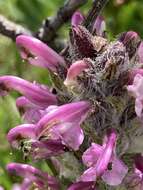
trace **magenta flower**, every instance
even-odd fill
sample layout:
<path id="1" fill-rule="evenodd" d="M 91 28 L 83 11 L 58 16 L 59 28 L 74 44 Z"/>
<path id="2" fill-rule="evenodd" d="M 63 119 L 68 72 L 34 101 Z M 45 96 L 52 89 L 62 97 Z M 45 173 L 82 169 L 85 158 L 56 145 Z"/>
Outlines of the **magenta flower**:
<path id="1" fill-rule="evenodd" d="M 86 182 L 92 181 L 96 181 L 98 177 L 101 177 L 107 184 L 115 186 L 120 184 L 127 173 L 128 169 L 127 168 L 122 161 L 118 159 L 115 153 L 116 138 L 116 134 L 113 130 L 105 139 L 102 146 L 98 145 L 99 144 L 92 143 L 92 146 L 88 149 L 87 149 L 83 155 L 82 160 L 83 158 L 83 163 L 90 168 L 86 170 L 80 178 L 80 181 L 88 181 Z"/>
<path id="2" fill-rule="evenodd" d="M 143 76 L 140 74 L 136 74 L 135 76 L 132 84 L 127 86 L 127 89 L 130 94 L 135 98 L 135 111 L 137 115 L 137 116 L 141 118 L 142 117 L 143 101 Z"/>
<path id="3" fill-rule="evenodd" d="M 106 25 L 103 17 L 102 16 L 98 16 L 95 22 L 93 27 L 93 31 L 97 32 L 96 33 L 96 35 L 100 36 L 104 36 L 104 34 L 106 30 Z"/>
<path id="4" fill-rule="evenodd" d="M 79 147 L 82 143 L 84 138 L 83 131 L 80 127 L 80 124 L 84 121 L 86 117 L 90 107 L 88 102 L 82 101 L 78 102 L 63 105 L 54 110 L 50 113 L 45 115 L 38 123 L 36 126 L 36 130 L 38 138 L 41 139 L 45 139 L 43 138 L 57 140 L 61 140 L 63 144 L 70 148 L 74 150 L 78 150 Z"/>
<path id="5" fill-rule="evenodd" d="M 43 67 L 55 72 L 57 71 L 57 66 L 58 68 L 60 64 L 61 65 L 63 66 L 65 64 L 64 59 L 53 50 L 45 44 L 39 40 L 33 37 L 24 35 L 21 35 L 16 38 L 16 43 L 20 49 L 21 57 L 26 60 L 30 63 L 37 66 Z"/>
<path id="6" fill-rule="evenodd" d="M 64 82 L 65 85 L 68 86 L 74 86 L 72 85 L 76 84 L 76 78 L 85 70 L 89 68 L 88 64 L 83 60 L 79 60 L 81 61 L 76 61 L 76 62 L 72 64 L 68 70 L 66 80 Z"/>
<path id="7" fill-rule="evenodd" d="M 22 142 L 26 144 L 26 149 L 28 144 L 28 150 L 34 159 L 45 158 L 49 158 L 47 157 L 58 155 L 65 152 L 69 148 L 70 148 L 74 150 L 78 150 L 79 146 L 82 144 L 84 137 L 82 129 L 80 128 L 80 124 L 83 122 L 86 117 L 90 107 L 88 102 L 81 101 L 81 102 L 72 103 L 57 107 L 50 106 L 47 110 L 47 112 L 39 121 L 36 125 L 32 124 L 28 124 L 20 125 L 10 130 L 7 137 L 9 142 L 14 148 L 18 148 L 21 143 Z"/>
<path id="8" fill-rule="evenodd" d="M 73 15 L 71 21 L 71 25 L 73 26 L 77 26 L 81 24 L 84 19 L 84 16 L 78 11 L 76 11 Z"/>
<path id="9" fill-rule="evenodd" d="M 29 100 L 33 103 L 42 108 L 46 108 L 50 105 L 58 104 L 57 103 L 57 101 L 56 96 L 52 94 L 49 90 L 41 85 L 33 83 L 31 83 L 25 80 L 18 77 L 7 75 L 5 76 L 1 76 L 0 79 L 0 92 L 2 95 L 6 93 L 7 91 L 11 90 L 15 90 L 22 94 L 23 95 Z"/>
<path id="10" fill-rule="evenodd" d="M 36 126 L 32 124 L 23 124 L 11 129 L 8 134 L 7 137 L 8 140 L 10 144 L 13 148 L 22 149 L 24 152 L 24 156 L 26 156 L 30 154 L 34 160 L 40 159 L 44 159 L 48 158 L 52 156 L 56 156 L 65 152 L 66 150 L 65 144 L 64 146 L 61 142 L 62 141 L 54 140 L 43 140 L 45 141 L 39 140 L 37 138 L 36 133 L 35 128 L 36 130 Z"/>
<path id="11" fill-rule="evenodd" d="M 33 185 L 35 184 L 37 188 L 42 190 L 47 188 L 47 189 L 49 188 L 53 190 L 59 190 L 59 184 L 55 177 L 51 176 L 47 173 L 35 168 L 32 166 L 25 164 L 15 163 L 11 163 L 7 165 L 7 169 L 8 171 L 11 175 L 15 175 L 20 176 L 24 178 L 28 178 L 33 184 Z"/>

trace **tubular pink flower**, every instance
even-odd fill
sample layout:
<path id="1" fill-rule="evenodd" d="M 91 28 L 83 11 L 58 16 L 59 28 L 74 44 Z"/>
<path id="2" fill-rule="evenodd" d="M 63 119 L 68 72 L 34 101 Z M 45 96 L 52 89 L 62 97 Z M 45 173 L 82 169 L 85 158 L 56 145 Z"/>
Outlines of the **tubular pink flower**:
<path id="1" fill-rule="evenodd" d="M 57 103 L 56 96 L 51 93 L 48 89 L 41 86 L 37 84 L 31 83 L 25 80 L 18 77 L 7 75 L 5 76 L 1 76 L 0 79 L 0 93 L 3 94 L 3 92 L 6 92 L 10 90 L 15 90 L 22 94 L 29 100 L 33 103 L 41 107 L 42 108 L 46 108 L 50 105 L 55 104 Z"/>
<path id="2" fill-rule="evenodd" d="M 36 183 L 40 189 L 44 188 L 49 187 L 53 190 L 59 190 L 59 184 L 55 177 L 53 177 L 49 175 L 47 175 L 49 174 L 41 171 L 42 170 L 37 169 L 32 166 L 25 164 L 15 163 L 11 163 L 7 165 L 7 169 L 10 174 L 12 174 L 20 176 L 24 178 L 28 178 L 32 182 Z"/>
<path id="3" fill-rule="evenodd" d="M 35 159 L 46 158 L 57 155 L 63 153 L 70 148 L 77 150 L 82 143 L 84 138 L 84 135 L 82 130 L 80 127 L 81 122 L 83 122 L 86 117 L 89 110 L 90 106 L 88 102 L 81 101 L 81 102 L 72 103 L 64 105 L 59 107 L 51 106 L 48 107 L 47 112 L 39 121 L 36 125 L 30 124 L 21 125 L 14 128 L 9 131 L 8 136 L 8 140 L 10 143 L 14 148 L 18 148 L 21 142 L 23 142 L 23 146 L 27 149 L 29 154 Z"/>
<path id="4" fill-rule="evenodd" d="M 86 170 L 80 178 L 80 181 L 97 181 L 95 180 L 99 177 L 103 177 L 102 178 L 107 184 L 111 185 L 115 185 L 115 186 L 120 184 L 125 176 L 128 170 L 124 163 L 117 158 L 115 152 L 116 137 L 116 133 L 113 131 L 112 130 L 108 136 L 106 136 L 106 142 L 104 142 L 102 146 L 92 143 L 92 146 L 88 149 L 87 149 L 83 155 L 82 160 L 83 158 L 83 163 L 90 168 Z M 111 163 L 111 168 L 112 169 L 108 168 L 110 165 Z"/>
<path id="5" fill-rule="evenodd" d="M 33 157 L 31 158 L 35 160 L 42 159 L 46 159 L 51 157 L 52 156 L 56 156 L 63 153 L 67 150 L 66 146 L 62 144 L 63 143 L 59 140 L 47 140 L 41 141 L 43 140 L 38 140 L 35 131 L 35 125 L 29 124 L 25 124 L 17 126 L 16 127 L 11 129 L 8 134 L 7 137 L 7 138 L 9 142 L 13 148 L 21 148 L 24 152 L 24 156 L 27 156 L 27 154 Z"/>
<path id="6" fill-rule="evenodd" d="M 115 149 L 116 137 L 116 133 L 114 132 L 112 132 L 109 137 L 108 140 L 107 144 L 106 144 L 105 148 L 102 153 L 98 160 L 97 161 L 96 166 L 95 164 L 96 170 L 96 175 L 99 176 L 103 175 L 104 171 L 106 170 L 111 159 L 111 157 L 113 153 L 114 147 Z"/>
<path id="7" fill-rule="evenodd" d="M 8 133 L 7 138 L 9 142 L 11 145 L 12 146 L 16 148 L 18 147 L 19 143 L 20 140 L 27 139 L 27 138 L 30 139 L 36 139 L 35 129 L 35 125 L 33 124 L 24 124 L 20 125 L 16 127 L 11 129 Z"/>
<path id="8" fill-rule="evenodd" d="M 98 16 L 95 22 L 93 27 L 93 31 L 96 31 L 96 35 L 100 36 L 104 36 L 104 32 L 106 31 L 106 25 L 103 17 L 102 16 Z"/>
<path id="9" fill-rule="evenodd" d="M 135 78 L 134 76 L 133 84 L 127 86 L 127 89 L 130 94 L 131 92 L 131 94 L 135 99 L 135 111 L 137 115 L 137 116 L 141 118 L 142 117 L 143 103 L 143 76 L 140 74 L 136 74 Z"/>
<path id="10" fill-rule="evenodd" d="M 77 26 L 81 24 L 84 19 L 84 16 L 78 11 L 77 11 L 72 15 L 71 24 L 73 26 Z"/>
<path id="11" fill-rule="evenodd" d="M 62 140 L 63 144 L 67 145 L 66 146 L 71 148 L 75 150 L 78 150 L 79 146 L 82 144 L 84 137 L 82 129 L 80 128 L 80 124 L 83 122 L 86 117 L 90 107 L 89 103 L 84 101 L 79 101 L 81 102 L 77 102 L 63 105 L 58 107 L 58 108 L 47 114 L 39 121 L 36 127 L 37 135 L 39 138 L 40 140 L 42 137 L 46 137 L 49 139 L 58 139 Z"/>
<path id="12" fill-rule="evenodd" d="M 55 72 L 57 71 L 57 67 L 59 67 L 59 65 L 63 65 L 65 64 L 64 59 L 53 50 L 45 44 L 39 40 L 33 37 L 24 35 L 19 35 L 16 39 L 16 43 L 17 45 L 20 49 L 21 57 L 24 59 L 28 60 L 29 62 L 30 63 L 37 66 L 43 67 Z"/>
<path id="13" fill-rule="evenodd" d="M 66 80 L 65 79 L 64 83 L 66 86 L 70 86 L 76 83 L 76 79 L 78 75 L 79 76 L 84 70 L 89 68 L 89 67 L 85 61 L 83 60 L 79 60 L 81 61 L 76 61 L 76 62 L 72 64 L 68 70 Z"/>

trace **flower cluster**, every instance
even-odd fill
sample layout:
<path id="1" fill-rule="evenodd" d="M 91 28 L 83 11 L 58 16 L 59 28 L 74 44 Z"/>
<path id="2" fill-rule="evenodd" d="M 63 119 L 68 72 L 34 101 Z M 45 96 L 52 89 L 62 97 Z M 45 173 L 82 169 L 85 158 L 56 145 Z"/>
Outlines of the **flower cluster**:
<path id="1" fill-rule="evenodd" d="M 27 190 L 32 188 L 42 190 L 46 189 L 59 190 L 65 188 L 69 190 L 92 190 L 103 189 L 109 186 L 126 188 L 132 185 L 137 190 L 143 189 L 143 157 L 140 152 L 136 153 L 131 148 L 134 141 L 143 131 L 142 127 L 143 109 L 143 71 L 142 67 L 143 61 L 143 45 L 137 33 L 131 31 L 121 34 L 114 42 L 109 42 L 107 38 L 105 22 L 102 17 L 98 17 L 93 26 L 91 34 L 82 24 L 84 17 L 80 12 L 76 12 L 72 18 L 69 47 L 60 55 L 53 50 L 41 41 L 30 36 L 21 35 L 17 37 L 16 42 L 22 58 L 31 64 L 48 69 L 54 85 L 50 87 L 33 82 L 29 82 L 16 76 L 0 76 L 0 92 L 1 96 L 5 96 L 9 91 L 14 90 L 18 91 L 22 96 L 16 99 L 16 105 L 22 116 L 24 123 L 11 129 L 8 133 L 7 138 L 12 148 L 22 150 L 25 158 L 31 158 L 35 161 L 44 159 L 50 161 L 50 165 L 56 170 L 55 176 L 51 176 L 47 173 L 26 164 L 14 163 L 8 164 L 7 169 L 9 173 L 23 177 L 23 182 L 18 189 Z M 70 155 L 67 161 L 70 165 L 70 156 L 73 157 L 79 167 L 79 175 L 72 179 L 66 174 L 67 165 L 62 162 L 66 154 Z M 130 163 L 127 158 L 128 154 L 133 158 Z M 72 166 L 76 164 L 73 161 Z M 65 172 L 61 172 L 64 168 Z"/>

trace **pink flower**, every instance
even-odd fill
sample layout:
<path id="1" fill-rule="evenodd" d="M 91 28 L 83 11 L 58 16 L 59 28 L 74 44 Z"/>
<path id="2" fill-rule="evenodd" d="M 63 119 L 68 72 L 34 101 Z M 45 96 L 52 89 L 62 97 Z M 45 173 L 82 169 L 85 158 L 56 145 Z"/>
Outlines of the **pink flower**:
<path id="1" fill-rule="evenodd" d="M 24 35 L 21 35 L 16 38 L 16 43 L 17 45 L 20 49 L 21 57 L 26 60 L 30 63 L 34 65 L 46 68 L 52 71 L 57 72 L 57 66 L 58 68 L 60 64 L 61 65 L 63 66 L 65 63 L 64 59 L 53 50 L 45 44 L 39 40 L 33 37 Z"/>
<path id="2" fill-rule="evenodd" d="M 72 15 L 71 24 L 73 26 L 77 26 L 82 23 L 83 19 L 84 21 L 84 16 L 78 11 L 77 11 Z"/>
<path id="3" fill-rule="evenodd" d="M 22 142 L 23 147 L 26 143 L 26 149 L 28 146 L 28 150 L 31 155 L 32 155 L 34 159 L 47 158 L 51 156 L 60 154 L 69 149 L 78 150 L 80 145 L 82 144 L 84 137 L 83 131 L 80 126 L 80 125 L 85 119 L 90 108 L 89 102 L 82 101 L 68 104 L 54 108 L 50 108 L 50 106 L 47 110 L 47 113 L 41 118 L 37 124 L 26 124 L 18 126 L 10 130 L 7 137 L 9 142 L 14 148 L 18 148 L 21 144 Z"/>
<path id="4" fill-rule="evenodd" d="M 96 35 L 100 36 L 104 36 L 104 34 L 106 30 L 106 25 L 103 17 L 102 16 L 98 16 L 95 22 L 93 27 L 93 31 L 97 32 L 96 33 Z"/>
<path id="5" fill-rule="evenodd" d="M 83 60 L 79 60 L 81 61 L 76 61 L 76 62 L 72 64 L 68 70 L 66 80 L 65 79 L 64 83 L 66 86 L 71 86 L 75 84 L 76 84 L 76 78 L 85 70 L 89 68 L 88 64 Z"/>
<path id="6" fill-rule="evenodd" d="M 81 102 L 77 102 L 63 105 L 52 111 L 51 113 L 47 114 L 40 120 L 36 126 L 36 130 L 38 138 L 42 139 L 42 138 L 46 137 L 46 138 L 58 140 L 59 138 L 62 142 L 62 143 L 66 145 L 66 146 L 75 150 L 78 150 L 79 147 L 82 143 L 84 138 L 83 131 L 80 127 L 80 124 L 84 121 L 86 117 L 90 107 L 89 103 L 84 101 L 79 101 Z"/>
<path id="7" fill-rule="evenodd" d="M 14 90 L 15 90 L 22 94 L 23 95 L 34 104 L 42 108 L 46 108 L 50 105 L 58 104 L 57 103 L 57 101 L 56 96 L 49 91 L 48 88 L 46 88 L 41 85 L 29 82 L 25 80 L 18 77 L 7 75 L 5 76 L 1 76 L 0 79 L 0 93 L 1 95 L 5 95 L 7 91 Z"/>
<path id="8" fill-rule="evenodd" d="M 29 180 L 30 181 L 35 184 L 37 188 L 43 190 L 41 189 L 47 188 L 48 190 L 48 187 L 53 190 L 59 190 L 59 184 L 56 178 L 52 176 L 49 175 L 49 174 L 31 166 L 26 164 L 15 163 L 11 163 L 7 165 L 7 169 L 10 174 L 13 175 L 17 175 Z M 27 184 L 31 185 L 29 183 Z"/>
<path id="9" fill-rule="evenodd" d="M 86 170 L 80 178 L 80 181 L 88 181 L 86 182 L 92 181 L 96 181 L 98 177 L 101 177 L 107 184 L 115 186 L 120 184 L 127 173 L 128 169 L 127 168 L 122 161 L 118 159 L 115 153 L 116 138 L 116 133 L 113 131 L 106 136 L 102 146 L 94 143 L 92 143 L 92 146 L 88 149 L 87 149 L 83 155 L 82 160 L 83 158 L 83 163 L 90 168 Z"/>

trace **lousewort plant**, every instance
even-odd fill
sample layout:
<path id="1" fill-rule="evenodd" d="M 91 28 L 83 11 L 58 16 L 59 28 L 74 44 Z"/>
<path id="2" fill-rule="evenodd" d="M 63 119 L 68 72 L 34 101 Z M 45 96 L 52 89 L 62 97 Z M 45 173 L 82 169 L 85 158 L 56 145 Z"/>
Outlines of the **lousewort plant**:
<path id="1" fill-rule="evenodd" d="M 49 190 L 86 190 L 127 189 L 143 190 L 143 158 L 141 148 L 134 148 L 137 138 L 141 136 L 143 132 L 142 122 L 143 116 L 143 43 L 137 33 L 133 31 L 125 32 L 121 34 L 113 41 L 108 41 L 105 22 L 103 17 L 98 16 L 89 30 L 85 23 L 87 18 L 78 11 L 72 17 L 69 41 L 68 45 L 60 55 L 40 40 L 27 35 L 20 35 L 15 39 L 22 58 L 35 66 L 42 67 L 48 70 L 52 80 L 53 85 L 49 88 L 41 84 L 29 82 L 16 76 L 0 76 L 0 92 L 1 96 L 5 96 L 9 91 L 14 90 L 18 91 L 22 96 L 16 100 L 16 105 L 23 119 L 24 123 L 11 129 L 8 133 L 7 138 L 12 148 L 22 151 L 25 159 L 31 159 L 35 162 L 36 161 L 44 160 L 49 166 L 51 173 L 40 170 L 28 164 L 16 163 L 11 163 L 6 166 L 9 173 L 23 178 L 23 182 L 13 186 L 13 189 L 30 190 L 30 189 Z"/>

